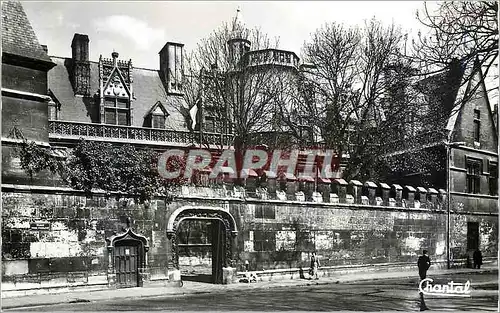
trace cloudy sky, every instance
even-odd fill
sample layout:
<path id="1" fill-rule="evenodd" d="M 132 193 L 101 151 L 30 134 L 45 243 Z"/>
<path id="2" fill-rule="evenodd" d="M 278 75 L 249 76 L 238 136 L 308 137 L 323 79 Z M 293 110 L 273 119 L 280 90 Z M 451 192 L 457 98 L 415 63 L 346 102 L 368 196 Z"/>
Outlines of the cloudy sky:
<path id="1" fill-rule="evenodd" d="M 349 2 L 333 1 L 310 2 L 302 1 L 279 2 L 261 1 L 234 2 L 230 1 L 194 1 L 148 2 L 144 1 L 132 2 L 81 2 L 22 2 L 26 12 L 39 39 L 40 43 L 48 46 L 49 54 L 66 57 L 71 55 L 71 41 L 75 32 L 90 35 L 90 59 L 97 61 L 100 54 L 108 58 L 114 50 L 120 53 L 120 59 L 132 59 L 134 66 L 156 69 L 159 67 L 158 53 L 167 41 L 184 43 L 187 50 L 193 49 L 199 41 L 223 23 L 232 21 L 239 6 L 246 25 L 251 28 L 258 27 L 273 37 L 279 37 L 280 48 L 293 51 L 299 54 L 304 41 L 308 39 L 312 32 L 326 22 L 334 21 L 351 25 L 359 24 L 374 16 L 388 25 L 393 22 L 409 32 L 414 33 L 422 27 L 416 18 L 415 12 L 423 7 L 423 1 L 403 1 L 371 2 L 353 1 Z"/>

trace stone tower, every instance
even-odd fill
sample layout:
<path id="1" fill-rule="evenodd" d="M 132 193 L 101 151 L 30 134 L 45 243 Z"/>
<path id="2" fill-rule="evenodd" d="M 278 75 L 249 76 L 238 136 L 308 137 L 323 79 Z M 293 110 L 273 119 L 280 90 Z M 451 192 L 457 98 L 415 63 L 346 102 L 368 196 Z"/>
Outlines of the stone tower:
<path id="1" fill-rule="evenodd" d="M 250 51 L 251 42 L 247 39 L 248 37 L 248 32 L 244 25 L 240 9 L 238 7 L 236 15 L 232 23 L 232 29 L 230 38 L 227 42 L 229 51 L 229 55 L 231 62 L 233 71 L 239 68 L 241 58 L 246 52 Z"/>

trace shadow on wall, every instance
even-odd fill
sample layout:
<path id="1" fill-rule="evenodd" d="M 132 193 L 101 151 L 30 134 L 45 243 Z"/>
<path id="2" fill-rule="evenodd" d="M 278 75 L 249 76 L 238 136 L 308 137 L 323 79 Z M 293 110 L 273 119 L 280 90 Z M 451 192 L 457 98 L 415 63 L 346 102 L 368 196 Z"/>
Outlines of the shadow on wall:
<path id="1" fill-rule="evenodd" d="M 100 113 L 99 104 L 100 100 L 97 94 L 93 94 L 91 89 L 91 95 L 83 97 L 83 102 L 85 106 L 86 110 L 86 116 L 90 117 L 92 123 L 99 123 L 100 119 L 99 114 Z M 70 82 L 74 93 L 75 91 L 75 87 L 73 78 L 73 60 L 70 58 L 65 58 L 64 65 L 67 71 L 68 79 Z"/>
<path id="2" fill-rule="evenodd" d="M 99 123 L 100 118 L 99 117 L 99 103 L 100 99 L 99 99 L 98 95 L 94 95 L 90 97 L 87 96 L 83 97 L 83 101 L 85 105 L 87 112 L 87 116 L 91 117 L 91 122 L 94 123 Z"/>

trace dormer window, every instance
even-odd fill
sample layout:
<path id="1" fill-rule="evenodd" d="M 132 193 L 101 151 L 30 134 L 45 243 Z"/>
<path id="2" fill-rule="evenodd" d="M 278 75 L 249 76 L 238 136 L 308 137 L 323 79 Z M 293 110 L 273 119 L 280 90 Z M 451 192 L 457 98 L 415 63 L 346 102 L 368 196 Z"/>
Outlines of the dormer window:
<path id="1" fill-rule="evenodd" d="M 169 115 L 168 113 L 160 101 L 158 101 L 148 112 L 145 117 L 144 123 L 144 127 L 150 127 L 156 129 L 165 129 L 166 127 L 166 119 Z"/>

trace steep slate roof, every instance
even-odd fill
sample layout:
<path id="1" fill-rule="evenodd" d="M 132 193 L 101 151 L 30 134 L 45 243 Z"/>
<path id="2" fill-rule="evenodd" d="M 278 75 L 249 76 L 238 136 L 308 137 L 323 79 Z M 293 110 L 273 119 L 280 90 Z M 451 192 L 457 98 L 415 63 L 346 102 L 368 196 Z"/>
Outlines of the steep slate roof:
<path id="1" fill-rule="evenodd" d="M 457 121 L 459 115 L 463 106 L 466 102 L 474 100 L 475 95 L 479 93 L 484 97 L 488 104 L 488 112 L 492 117 L 492 108 L 490 104 L 490 99 L 486 88 L 485 81 L 483 75 L 482 69 L 474 63 L 471 62 L 467 67 L 463 76 L 463 78 L 467 78 L 469 79 L 468 83 L 463 81 L 459 89 L 455 100 L 455 104 L 451 112 L 445 129 L 449 131 L 449 137 L 455 129 Z M 470 90 L 473 88 L 478 88 L 475 90 Z"/>
<path id="2" fill-rule="evenodd" d="M 52 61 L 57 65 L 48 72 L 48 80 L 49 88 L 61 103 L 60 120 L 90 123 L 99 121 L 99 99 L 93 95 L 98 95 L 99 87 L 99 71 L 97 62 L 90 62 L 90 89 L 91 97 L 75 96 L 70 80 L 71 58 L 52 57 Z M 133 100 L 131 104 L 132 110 L 132 126 L 142 127 L 144 123 L 144 117 L 159 100 L 170 115 L 166 119 L 166 128 L 174 130 L 187 130 L 184 124 L 184 118 L 179 111 L 180 104 L 174 97 L 168 96 L 165 88 L 160 77 L 160 72 L 156 70 L 137 68 L 132 68 L 133 82 Z"/>
<path id="3" fill-rule="evenodd" d="M 49 88 L 61 104 L 60 120 L 92 123 L 91 115 L 92 107 L 89 100 L 79 96 L 75 96 L 70 79 L 71 59 L 55 57 L 50 57 L 55 64 L 57 65 L 48 72 L 48 84 Z M 99 90 L 98 74 L 98 64 L 94 62 L 90 62 L 90 69 L 91 81 L 90 90 L 91 94 L 95 94 Z M 94 113 L 97 114 L 98 110 Z"/>
<path id="4" fill-rule="evenodd" d="M 34 31 L 20 2 L 16 1 L 6 1 L 2 3 L 2 52 L 27 57 L 33 59 L 50 62 L 51 61 L 47 54 L 41 47 Z"/>

